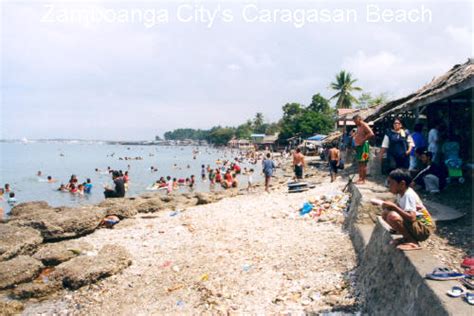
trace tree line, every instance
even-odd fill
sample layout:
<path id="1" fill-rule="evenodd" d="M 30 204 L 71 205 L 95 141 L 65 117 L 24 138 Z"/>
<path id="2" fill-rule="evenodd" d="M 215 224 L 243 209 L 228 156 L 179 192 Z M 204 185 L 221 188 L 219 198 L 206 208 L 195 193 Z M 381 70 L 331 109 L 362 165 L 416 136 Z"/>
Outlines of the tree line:
<path id="1" fill-rule="evenodd" d="M 352 74 L 343 70 L 336 75 L 336 80 L 330 84 L 330 88 L 337 92 L 329 99 L 324 98 L 320 93 L 313 95 L 311 101 L 307 106 L 299 103 L 287 103 L 282 107 L 283 115 L 281 119 L 276 122 L 265 122 L 264 117 L 262 113 L 257 113 L 253 119 L 249 119 L 244 123 L 234 127 L 215 126 L 208 130 L 187 128 L 181 128 L 166 132 L 163 137 L 167 140 L 205 140 L 210 143 L 216 145 L 226 145 L 232 138 L 243 139 L 250 139 L 251 134 L 261 134 L 272 135 L 279 133 L 279 142 L 286 143 L 287 139 L 296 136 L 303 138 L 311 136 L 317 133 L 322 134 L 328 134 L 334 129 L 336 117 L 336 109 L 343 108 L 364 108 L 388 102 L 387 94 L 383 93 L 375 96 L 367 92 L 363 93 L 357 98 L 352 93 L 362 91 L 362 88 L 355 86 L 357 79 L 352 78 Z M 335 110 L 330 104 L 330 100 L 335 100 Z"/>

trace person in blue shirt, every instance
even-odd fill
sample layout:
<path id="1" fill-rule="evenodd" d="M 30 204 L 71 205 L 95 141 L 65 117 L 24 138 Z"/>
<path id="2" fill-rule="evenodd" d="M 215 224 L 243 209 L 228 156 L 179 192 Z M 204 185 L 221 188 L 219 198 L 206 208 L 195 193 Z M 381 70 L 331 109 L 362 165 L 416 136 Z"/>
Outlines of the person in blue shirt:
<path id="1" fill-rule="evenodd" d="M 91 192 L 91 190 L 93 186 L 91 182 L 91 180 L 89 177 L 86 181 L 86 183 L 84 185 L 84 193 L 90 194 Z"/>
<path id="2" fill-rule="evenodd" d="M 418 169 L 418 167 L 419 163 L 417 158 L 415 152 L 418 148 L 423 148 L 427 147 L 427 142 L 423 134 L 422 135 L 423 125 L 422 123 L 417 123 L 414 127 L 414 131 L 411 135 L 414 145 L 410 154 L 410 157 L 409 170 L 414 170 Z"/>
<path id="3" fill-rule="evenodd" d="M 269 192 L 269 190 L 270 180 L 276 167 L 274 161 L 269 158 L 271 158 L 271 154 L 269 153 L 267 153 L 266 157 L 263 161 L 262 163 L 262 167 L 265 178 L 265 190 L 268 194 Z"/>

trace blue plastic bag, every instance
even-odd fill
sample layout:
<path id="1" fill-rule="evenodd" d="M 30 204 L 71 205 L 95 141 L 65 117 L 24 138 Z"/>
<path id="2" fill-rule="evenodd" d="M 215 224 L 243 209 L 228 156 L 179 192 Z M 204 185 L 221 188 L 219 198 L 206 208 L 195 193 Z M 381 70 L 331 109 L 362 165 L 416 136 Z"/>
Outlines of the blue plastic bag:
<path id="1" fill-rule="evenodd" d="M 300 215 L 302 216 L 306 214 L 311 212 L 314 207 L 311 203 L 307 202 L 306 202 L 300 210 Z"/>

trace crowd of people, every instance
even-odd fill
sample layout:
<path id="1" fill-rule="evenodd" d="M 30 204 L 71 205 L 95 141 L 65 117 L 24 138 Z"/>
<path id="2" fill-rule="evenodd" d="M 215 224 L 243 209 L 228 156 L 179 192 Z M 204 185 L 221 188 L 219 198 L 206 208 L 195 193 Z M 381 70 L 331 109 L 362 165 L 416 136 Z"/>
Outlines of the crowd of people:
<path id="1" fill-rule="evenodd" d="M 439 121 L 434 121 L 427 133 L 424 132 L 424 126 L 421 122 L 414 125 L 413 131 L 404 128 L 402 120 L 395 117 L 391 127 L 384 132 L 379 154 L 376 158 L 380 159 L 383 173 L 388 175 L 386 183 L 390 191 L 398 196 L 396 202 L 386 201 L 376 201 L 383 209 L 383 218 L 392 228 L 394 232 L 403 235 L 403 238 L 395 242 L 397 247 L 402 250 L 415 250 L 420 249 L 419 242 L 426 240 L 435 228 L 435 224 L 416 191 L 423 190 L 429 193 L 438 193 L 445 188 L 450 178 L 449 168 L 461 170 L 460 145 L 455 133 L 448 133 L 447 128 Z M 370 126 L 359 115 L 353 117 L 356 128 L 343 137 L 342 145 L 344 149 L 352 147 L 355 151 L 359 177 L 356 183 L 361 184 L 365 183 L 367 172 L 367 164 L 370 158 L 370 151 L 369 142 L 375 135 Z M 341 153 L 335 144 L 329 151 L 329 160 L 331 172 L 337 172 L 338 164 L 341 160 Z"/>
<path id="2" fill-rule="evenodd" d="M 85 182 L 79 183 L 77 176 L 73 174 L 70 178 L 66 185 L 62 183 L 61 183 L 57 190 L 57 191 L 64 192 L 68 192 L 72 194 L 84 195 L 85 194 L 90 194 L 93 186 L 90 178 L 87 178 Z"/>
<path id="3" fill-rule="evenodd" d="M 459 168 L 462 163 L 459 157 L 460 146 L 455 134 L 446 133 L 446 129 L 440 121 L 435 121 L 428 133 L 424 134 L 424 126 L 421 122 L 414 125 L 413 131 L 404 128 L 402 120 L 397 118 L 392 121 L 392 127 L 385 131 L 377 159 L 381 160 L 382 173 L 387 174 L 396 169 L 403 169 L 409 171 L 414 180 L 411 185 L 432 193 L 439 193 L 445 186 L 449 177 L 448 168 Z M 357 114 L 353 119 L 356 128 L 343 136 L 341 148 L 355 151 L 355 159 L 358 164 L 358 171 L 359 177 L 357 183 L 361 184 L 365 183 L 367 172 L 367 165 L 370 158 L 370 149 L 369 142 L 375 135 L 371 127 Z M 337 146 L 332 146 L 336 149 L 331 150 L 332 156 L 330 164 L 331 172 L 337 173 L 337 163 L 341 158 Z"/>

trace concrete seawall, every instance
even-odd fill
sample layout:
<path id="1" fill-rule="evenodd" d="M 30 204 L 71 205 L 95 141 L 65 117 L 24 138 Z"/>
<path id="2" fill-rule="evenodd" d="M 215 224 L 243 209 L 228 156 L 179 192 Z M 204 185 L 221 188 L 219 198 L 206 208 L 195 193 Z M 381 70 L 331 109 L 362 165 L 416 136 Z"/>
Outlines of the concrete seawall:
<path id="1" fill-rule="evenodd" d="M 359 208 L 364 206 L 364 199 L 357 186 L 351 185 L 352 199 L 346 221 L 346 225 L 358 257 L 358 267 L 357 271 L 358 279 L 356 289 L 361 297 L 365 312 L 372 315 L 474 315 L 474 308 L 459 298 L 450 298 L 445 293 L 453 286 L 460 284 L 456 281 L 434 281 L 425 279 L 424 276 L 435 268 L 443 265 L 427 250 L 423 249 L 418 251 L 404 252 L 397 250 L 394 246 L 389 244 L 394 237 L 390 234 L 387 224 L 379 217 L 374 224 L 362 224 L 358 222 Z"/>

